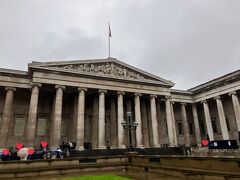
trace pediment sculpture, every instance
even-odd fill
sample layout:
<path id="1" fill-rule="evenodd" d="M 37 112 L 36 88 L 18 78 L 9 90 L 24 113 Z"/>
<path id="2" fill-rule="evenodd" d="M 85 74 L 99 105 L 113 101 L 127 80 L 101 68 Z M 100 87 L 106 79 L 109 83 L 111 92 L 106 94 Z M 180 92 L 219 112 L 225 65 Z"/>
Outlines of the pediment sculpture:
<path id="1" fill-rule="evenodd" d="M 123 66 L 113 63 L 84 63 L 80 64 L 76 64 L 62 65 L 58 65 L 53 68 L 55 68 L 69 70 L 86 73 L 93 73 L 107 75 L 113 76 L 121 78 L 135 79 L 142 80 L 147 80 L 156 81 L 156 80 L 138 72 Z"/>

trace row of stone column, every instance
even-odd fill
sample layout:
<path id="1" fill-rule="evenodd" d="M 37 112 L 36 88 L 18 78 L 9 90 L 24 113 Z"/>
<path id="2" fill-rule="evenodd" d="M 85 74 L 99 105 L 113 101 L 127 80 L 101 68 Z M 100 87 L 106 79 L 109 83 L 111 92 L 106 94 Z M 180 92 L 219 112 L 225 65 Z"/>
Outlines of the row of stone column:
<path id="1" fill-rule="evenodd" d="M 37 115 L 39 92 L 39 88 L 42 84 L 32 84 L 32 91 L 29 110 L 29 114 L 27 123 L 26 140 L 27 146 L 34 146 Z M 56 85 L 56 95 L 54 105 L 54 113 L 52 125 L 53 130 L 50 138 L 51 146 L 55 147 L 59 146 L 61 134 L 61 127 L 62 107 L 63 93 L 65 86 Z M 5 148 L 7 145 L 7 140 L 12 109 L 15 88 L 7 87 L 6 90 L 6 95 L 1 128 L 0 131 L 0 148 Z M 86 88 L 78 88 L 79 92 L 78 101 L 77 126 L 77 143 L 81 149 L 84 141 L 84 122 L 85 100 L 85 96 Z M 173 102 L 170 101 L 170 96 L 166 96 L 165 101 L 167 125 L 169 141 L 169 146 L 177 146 L 177 139 L 173 106 Z M 99 110 L 98 117 L 99 115 L 98 128 L 98 148 L 105 148 L 105 96 L 106 90 L 99 90 Z M 124 140 L 124 131 L 121 124 L 124 120 L 123 99 L 124 92 L 118 92 L 117 104 L 118 118 L 117 116 L 118 126 L 118 147 L 122 149 L 125 145 Z M 151 121 L 152 123 L 153 147 L 160 147 L 156 106 L 156 95 L 150 95 Z M 136 131 L 136 143 L 137 147 L 143 147 L 141 109 L 140 100 L 141 94 L 135 93 L 134 101 L 135 103 L 135 119 L 138 124 L 138 127 Z M 217 106 L 223 138 L 224 139 L 229 139 L 223 106 L 220 96 L 213 98 L 216 100 Z M 184 141 L 187 146 L 190 145 L 189 132 L 186 114 L 185 104 L 181 102 L 181 113 L 184 130 Z M 240 107 L 238 98 L 236 92 L 228 93 L 232 98 L 234 112 L 237 123 L 238 132 L 240 132 Z M 214 140 L 213 133 L 208 104 L 207 101 L 202 101 L 203 105 L 207 129 L 210 140 Z M 192 109 L 196 140 L 197 144 L 201 145 L 201 137 L 197 112 L 195 104 L 192 104 Z"/>
<path id="2" fill-rule="evenodd" d="M 226 119 L 225 115 L 222 101 L 220 96 L 216 96 L 218 97 L 215 97 L 218 113 L 222 135 L 223 140 L 229 140 L 229 136 L 227 126 Z M 204 110 L 205 119 L 207 128 L 207 131 L 209 138 L 210 141 L 214 140 L 213 129 L 211 121 L 210 113 L 208 104 L 207 100 L 202 101 L 202 102 Z M 234 113 L 237 125 L 237 129 L 239 133 L 240 131 L 240 107 L 238 98 L 236 92 L 232 92 L 228 95 L 231 96 L 232 100 Z"/>
<path id="3" fill-rule="evenodd" d="M 66 86 L 55 85 L 56 93 L 54 105 L 54 109 L 52 125 L 52 130 L 50 140 L 50 145 L 53 147 L 58 147 L 60 142 L 61 134 L 61 126 L 62 108 L 63 92 Z M 27 123 L 26 140 L 26 146 L 34 146 L 35 134 L 37 119 L 37 115 L 39 92 L 39 87 L 41 87 L 41 84 L 32 84 L 32 92 L 30 101 L 29 114 Z M 14 94 L 15 88 L 6 88 L 6 97 L 0 134 L 0 147 L 7 147 L 7 139 L 11 115 Z M 84 122 L 85 100 L 85 96 L 86 88 L 78 88 L 79 92 L 78 101 L 77 126 L 77 143 L 81 149 L 84 141 Z M 99 113 L 98 130 L 98 148 L 105 148 L 105 96 L 106 90 L 99 90 Z M 172 105 L 170 102 L 170 96 L 165 98 L 167 121 L 168 132 L 169 138 L 169 146 L 177 146 L 177 140 L 175 122 Z M 122 149 L 125 145 L 124 138 L 124 132 L 123 128 L 121 124 L 124 119 L 123 95 L 126 93 L 122 92 L 118 92 L 117 110 L 118 112 L 118 147 Z M 159 147 L 160 145 L 159 139 L 158 124 L 156 106 L 156 95 L 150 95 L 151 116 L 153 141 L 153 147 Z M 136 143 L 137 147 L 143 147 L 141 109 L 140 100 L 141 94 L 135 92 L 135 119 L 138 124 L 138 127 L 136 131 Z"/>

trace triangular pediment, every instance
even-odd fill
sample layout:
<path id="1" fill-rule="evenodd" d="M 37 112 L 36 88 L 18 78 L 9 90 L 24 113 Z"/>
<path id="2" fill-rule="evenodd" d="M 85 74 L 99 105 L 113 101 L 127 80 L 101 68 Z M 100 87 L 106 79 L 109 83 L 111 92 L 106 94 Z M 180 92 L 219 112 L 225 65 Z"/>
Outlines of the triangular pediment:
<path id="1" fill-rule="evenodd" d="M 114 58 L 108 58 L 108 59 L 86 60 L 72 61 L 50 62 L 34 62 L 30 64 L 29 63 L 29 68 L 34 68 L 50 70 L 66 72 L 70 72 L 80 74 L 96 76 L 119 79 L 127 80 L 131 81 L 150 82 L 167 86 L 172 86 L 175 84 L 170 81 L 164 79 L 154 75 L 146 72 L 127 64 L 120 61 Z"/>

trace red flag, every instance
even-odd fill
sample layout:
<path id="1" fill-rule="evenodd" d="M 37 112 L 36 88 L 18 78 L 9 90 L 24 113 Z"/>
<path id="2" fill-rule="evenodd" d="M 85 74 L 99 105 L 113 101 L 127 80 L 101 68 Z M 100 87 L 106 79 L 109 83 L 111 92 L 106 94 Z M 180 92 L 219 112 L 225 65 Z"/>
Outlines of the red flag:
<path id="1" fill-rule="evenodd" d="M 108 23 L 109 29 L 109 37 L 112 37 L 110 25 L 110 23 Z"/>

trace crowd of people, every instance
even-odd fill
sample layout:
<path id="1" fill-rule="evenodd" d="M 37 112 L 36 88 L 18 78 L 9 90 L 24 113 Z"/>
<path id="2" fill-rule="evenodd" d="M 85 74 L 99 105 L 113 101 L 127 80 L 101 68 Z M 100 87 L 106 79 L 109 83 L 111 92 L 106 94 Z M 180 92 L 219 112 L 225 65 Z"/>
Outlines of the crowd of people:
<path id="1" fill-rule="evenodd" d="M 0 158 L 2 161 L 21 160 L 28 160 L 47 159 L 66 158 L 70 156 L 71 151 L 75 150 L 76 146 L 76 142 L 62 142 L 62 143 L 59 148 L 51 149 L 47 146 L 49 145 L 47 141 L 41 141 L 40 144 L 40 148 L 36 150 L 33 148 L 24 147 L 24 145 L 20 143 L 17 143 L 15 147 L 16 148 L 3 149 L 0 153 Z"/>

